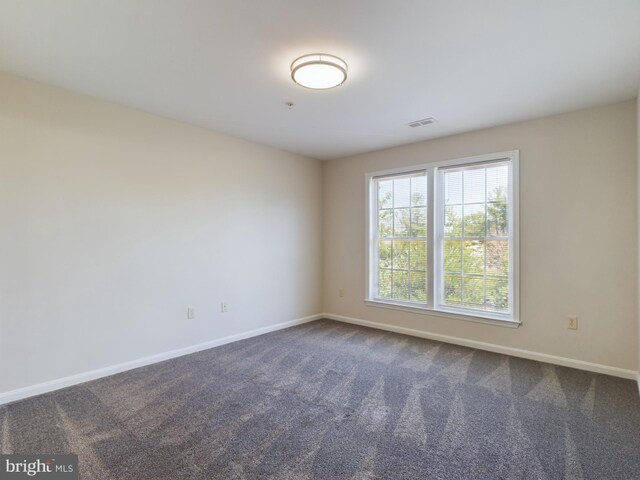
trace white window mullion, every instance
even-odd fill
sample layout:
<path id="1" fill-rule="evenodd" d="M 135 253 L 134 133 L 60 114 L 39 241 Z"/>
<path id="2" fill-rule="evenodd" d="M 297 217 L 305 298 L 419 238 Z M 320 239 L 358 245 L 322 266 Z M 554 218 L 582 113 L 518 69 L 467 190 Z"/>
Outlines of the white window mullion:
<path id="1" fill-rule="evenodd" d="M 440 232 L 440 228 L 437 224 L 437 219 L 440 216 L 436 212 L 440 204 L 439 198 L 441 189 L 438 184 L 439 180 L 437 177 L 437 169 L 430 167 L 429 172 L 428 195 L 429 206 L 428 204 L 428 254 L 428 274 L 429 278 L 428 291 L 428 304 L 437 309 L 438 295 L 440 287 L 440 281 L 438 273 L 441 269 L 441 257 L 438 246 Z"/>
<path id="2" fill-rule="evenodd" d="M 519 240 L 519 152 L 513 152 L 512 160 L 509 166 L 510 180 L 509 189 L 508 193 L 509 199 L 508 207 L 509 242 L 512 247 L 510 251 L 509 260 L 513 274 L 509 280 L 510 294 L 511 316 L 514 320 L 519 321 Z"/>
<path id="3" fill-rule="evenodd" d="M 374 275 L 372 279 L 373 285 L 372 284 L 373 291 L 377 295 L 379 287 L 379 230 L 379 215 L 378 211 L 379 199 L 379 194 L 376 181 L 374 183 L 375 186 L 373 195 L 374 199 L 374 204 L 376 207 L 373 211 L 375 216 L 373 218 L 374 231 L 373 232 L 373 243 L 372 249 L 374 253 L 372 257 L 372 268 L 374 272 Z"/>
<path id="4" fill-rule="evenodd" d="M 378 234 L 379 230 L 378 219 L 378 191 L 376 182 L 372 179 L 367 179 L 366 192 L 367 190 L 367 196 L 366 200 L 369 204 L 369 208 L 366 234 L 369 251 L 367 266 L 367 297 L 372 298 L 377 297 L 379 276 L 378 267 Z"/>

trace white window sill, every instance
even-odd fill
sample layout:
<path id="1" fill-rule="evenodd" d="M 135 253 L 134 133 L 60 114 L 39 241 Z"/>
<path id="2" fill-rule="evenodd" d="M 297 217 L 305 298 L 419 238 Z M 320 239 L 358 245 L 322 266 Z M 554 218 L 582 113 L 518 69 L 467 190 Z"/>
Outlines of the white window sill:
<path id="1" fill-rule="evenodd" d="M 377 299 L 365 299 L 365 304 L 369 306 L 404 311 L 426 315 L 442 317 L 452 319 L 492 325 L 510 328 L 517 328 L 521 325 L 521 321 L 506 318 L 502 318 L 488 314 L 468 315 L 441 310 L 436 310 L 431 308 Z"/>

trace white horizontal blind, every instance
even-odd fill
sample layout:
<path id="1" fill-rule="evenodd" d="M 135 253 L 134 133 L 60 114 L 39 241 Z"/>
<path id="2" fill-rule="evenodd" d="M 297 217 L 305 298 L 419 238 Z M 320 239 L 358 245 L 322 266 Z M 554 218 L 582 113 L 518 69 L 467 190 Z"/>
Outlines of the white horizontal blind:
<path id="1" fill-rule="evenodd" d="M 376 212 L 374 220 L 375 226 L 372 232 L 374 258 L 372 263 L 374 278 L 373 291 L 375 298 L 406 302 L 427 304 L 427 175 L 425 170 L 397 175 L 374 178 L 372 184 L 375 190 Z"/>
<path id="2" fill-rule="evenodd" d="M 470 165 L 439 168 L 437 173 L 440 192 L 436 218 L 438 235 L 437 244 L 439 256 L 437 303 L 442 306 L 503 314 L 511 314 L 513 305 L 513 276 L 512 261 L 513 241 L 511 221 L 512 197 L 511 162 L 503 160 Z"/>

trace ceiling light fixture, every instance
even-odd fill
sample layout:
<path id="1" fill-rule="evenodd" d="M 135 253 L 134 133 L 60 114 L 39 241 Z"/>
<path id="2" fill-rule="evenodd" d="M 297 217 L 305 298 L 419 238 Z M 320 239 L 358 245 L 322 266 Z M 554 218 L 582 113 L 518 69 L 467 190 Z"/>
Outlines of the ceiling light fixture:
<path id="1" fill-rule="evenodd" d="M 310 89 L 315 89 L 322 90 L 337 87 L 346 81 L 348 68 L 346 62 L 336 56 L 327 54 L 310 54 L 299 57 L 291 63 L 291 78 L 297 84 Z"/>

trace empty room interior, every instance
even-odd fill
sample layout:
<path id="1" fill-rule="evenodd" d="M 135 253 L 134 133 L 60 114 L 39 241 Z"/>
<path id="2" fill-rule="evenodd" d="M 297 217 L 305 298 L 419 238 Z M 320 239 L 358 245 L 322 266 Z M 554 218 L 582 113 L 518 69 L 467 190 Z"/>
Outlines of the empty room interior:
<path id="1" fill-rule="evenodd" d="M 0 478 L 300 480 L 325 479 L 466 479 L 473 480 L 640 479 L 639 176 L 640 0 L 405 0 L 272 0 L 154 0 L 108 1 L 0 0 Z"/>

